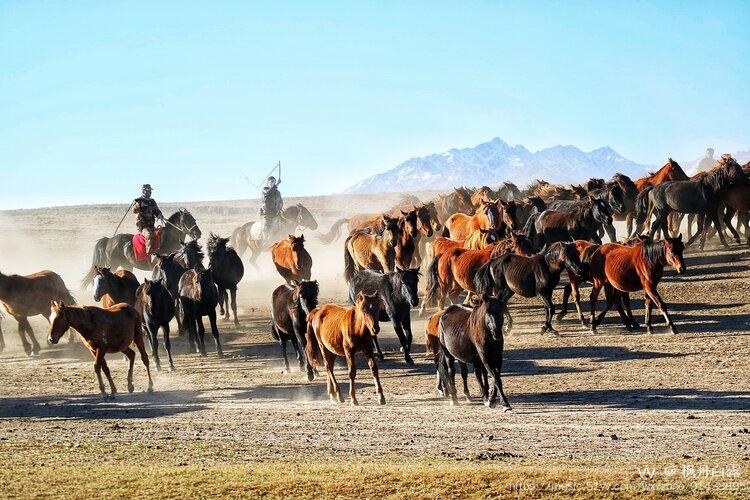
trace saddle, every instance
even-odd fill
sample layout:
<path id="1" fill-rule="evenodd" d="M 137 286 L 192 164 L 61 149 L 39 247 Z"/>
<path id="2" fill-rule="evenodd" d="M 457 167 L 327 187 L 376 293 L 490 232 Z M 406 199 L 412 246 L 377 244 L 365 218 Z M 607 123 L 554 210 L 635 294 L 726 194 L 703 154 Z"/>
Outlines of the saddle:
<path id="1" fill-rule="evenodd" d="M 135 259 L 137 262 L 148 261 L 149 257 L 146 251 L 146 241 L 145 236 L 139 233 L 133 234 L 132 242 L 132 246 Z M 154 241 L 152 241 L 152 252 L 160 249 L 162 228 L 155 228 L 154 233 Z"/>

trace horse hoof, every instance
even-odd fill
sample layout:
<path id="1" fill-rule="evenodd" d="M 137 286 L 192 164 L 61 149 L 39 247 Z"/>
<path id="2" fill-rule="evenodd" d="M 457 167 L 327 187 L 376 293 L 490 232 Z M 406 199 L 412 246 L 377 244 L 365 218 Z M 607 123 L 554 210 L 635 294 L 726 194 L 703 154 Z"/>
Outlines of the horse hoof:
<path id="1" fill-rule="evenodd" d="M 152 394 L 154 392 L 153 387 L 152 385 L 149 385 L 147 389 L 147 393 Z"/>
<path id="2" fill-rule="evenodd" d="M 405 361 L 407 365 L 413 365 L 415 364 L 412 358 L 411 357 L 407 355 L 405 358 Z"/>
<path id="3" fill-rule="evenodd" d="M 677 333 L 676 329 L 672 328 L 670 328 L 670 334 L 673 335 L 677 335 Z"/>
<path id="4" fill-rule="evenodd" d="M 351 405 L 354 406 L 358 406 L 358 401 L 355 399 L 351 399 L 350 402 Z"/>
<path id="5" fill-rule="evenodd" d="M 134 385 L 131 383 L 129 383 L 127 388 L 129 393 L 133 393 L 135 388 L 134 389 Z"/>
<path id="6" fill-rule="evenodd" d="M 647 334 L 651 335 L 652 333 L 653 335 L 653 329 L 651 327 L 647 327 Z"/>
<path id="7" fill-rule="evenodd" d="M 458 404 L 459 404 L 457 399 L 453 398 L 450 403 L 451 406 L 458 406 Z"/>
<path id="8" fill-rule="evenodd" d="M 384 405 L 386 404 L 386 400 L 384 396 L 384 395 L 381 394 L 379 397 L 379 403 L 380 405 Z"/>
<path id="9" fill-rule="evenodd" d="M 489 408 L 493 408 L 495 405 L 496 404 L 492 401 L 488 399 L 489 400 L 484 401 L 485 406 Z"/>
<path id="10" fill-rule="evenodd" d="M 40 347 L 39 345 L 35 345 L 32 347 L 32 351 L 31 355 L 38 355 L 40 351 Z"/>
<path id="11" fill-rule="evenodd" d="M 559 337 L 560 335 L 558 331 L 553 328 L 549 328 L 548 331 L 551 335 L 555 337 Z"/>
<path id="12" fill-rule="evenodd" d="M 467 403 L 471 403 L 472 401 L 471 397 L 468 395 L 464 395 L 465 402 Z"/>
<path id="13" fill-rule="evenodd" d="M 172 373 L 171 372 L 175 371 L 175 367 L 172 365 L 170 365 L 168 369 L 168 372 Z"/>
<path id="14" fill-rule="evenodd" d="M 24 345 L 23 347 L 26 355 L 30 357 L 31 355 L 32 357 L 32 350 L 30 345 Z"/>
<path id="15" fill-rule="evenodd" d="M 512 408 L 508 405 L 503 407 L 503 413 L 506 413 L 512 411 Z"/>
<path id="16" fill-rule="evenodd" d="M 344 398 L 340 393 L 337 398 L 338 403 L 344 403 Z"/>
<path id="17" fill-rule="evenodd" d="M 161 366 L 159 364 L 155 364 L 155 369 L 157 372 L 161 372 Z"/>

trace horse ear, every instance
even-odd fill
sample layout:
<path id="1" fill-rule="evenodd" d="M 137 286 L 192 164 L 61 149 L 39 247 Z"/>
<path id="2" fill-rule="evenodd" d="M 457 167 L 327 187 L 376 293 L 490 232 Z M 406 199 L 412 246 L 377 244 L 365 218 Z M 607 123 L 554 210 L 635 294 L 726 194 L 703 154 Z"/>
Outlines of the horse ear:
<path id="1" fill-rule="evenodd" d="M 290 234 L 288 234 L 288 241 L 290 242 L 294 242 L 295 240 L 295 236 L 294 236 Z"/>
<path id="2" fill-rule="evenodd" d="M 404 215 L 404 216 L 409 214 L 409 212 L 405 212 L 402 210 L 400 210 L 401 214 Z"/>
<path id="3" fill-rule="evenodd" d="M 301 234 L 299 238 L 300 241 L 302 242 L 306 241 L 305 240 L 304 234 Z"/>
<path id="4" fill-rule="evenodd" d="M 51 308 L 53 309 L 57 309 L 59 307 L 57 301 L 53 300 L 51 300 Z"/>
<path id="5" fill-rule="evenodd" d="M 143 284 L 150 284 L 150 281 L 146 278 L 144 278 Z"/>
<path id="6" fill-rule="evenodd" d="M 365 294 L 361 291 L 360 290 L 357 294 L 355 301 L 355 303 L 359 304 L 359 303 L 363 302 L 365 298 Z"/>
<path id="7" fill-rule="evenodd" d="M 682 241 L 683 235 L 682 237 L 682 233 L 679 233 L 677 237 L 676 238 L 677 240 Z"/>

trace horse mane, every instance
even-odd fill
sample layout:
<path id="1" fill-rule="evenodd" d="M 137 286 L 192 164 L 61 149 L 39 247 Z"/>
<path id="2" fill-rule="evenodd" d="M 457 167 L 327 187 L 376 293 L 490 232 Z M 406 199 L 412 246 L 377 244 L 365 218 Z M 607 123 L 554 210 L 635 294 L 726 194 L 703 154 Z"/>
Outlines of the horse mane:
<path id="1" fill-rule="evenodd" d="M 642 245 L 642 254 L 646 260 L 651 265 L 656 265 L 664 263 L 665 251 L 664 240 L 652 241 L 654 240 L 647 240 L 639 244 Z"/>
<path id="2" fill-rule="evenodd" d="M 621 173 L 615 173 L 612 178 L 612 182 L 613 182 L 619 185 L 626 197 L 629 198 L 634 199 L 637 195 L 639 191 L 634 183 L 631 178 Z"/>

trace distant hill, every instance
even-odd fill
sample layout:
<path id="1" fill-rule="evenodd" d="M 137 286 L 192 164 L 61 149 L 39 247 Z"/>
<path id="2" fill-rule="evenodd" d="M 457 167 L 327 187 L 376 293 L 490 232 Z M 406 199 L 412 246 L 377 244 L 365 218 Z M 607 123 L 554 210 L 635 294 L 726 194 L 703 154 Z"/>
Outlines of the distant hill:
<path id="1" fill-rule="evenodd" d="M 368 193 L 402 191 L 412 189 L 449 189 L 456 186 L 496 185 L 504 181 L 510 181 L 520 185 L 526 184 L 538 178 L 557 183 L 579 183 L 593 177 L 608 178 L 618 171 L 634 178 L 643 176 L 652 166 L 640 165 L 625 158 L 608 146 L 585 152 L 574 146 L 555 146 L 532 153 L 522 145 L 510 146 L 498 137 L 472 148 L 452 149 L 446 152 L 408 160 L 390 170 L 367 178 L 348 188 L 344 193 Z"/>

